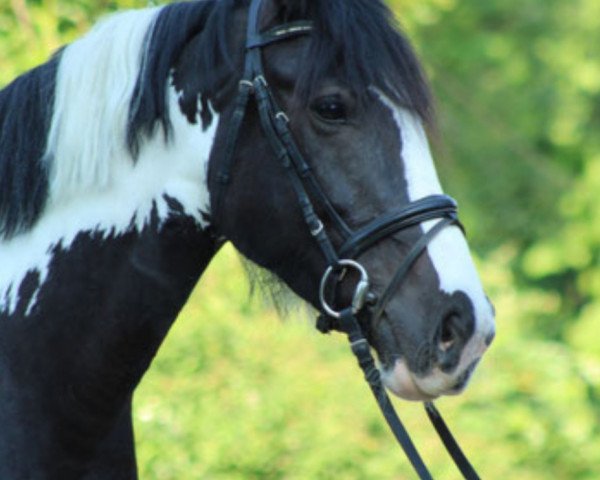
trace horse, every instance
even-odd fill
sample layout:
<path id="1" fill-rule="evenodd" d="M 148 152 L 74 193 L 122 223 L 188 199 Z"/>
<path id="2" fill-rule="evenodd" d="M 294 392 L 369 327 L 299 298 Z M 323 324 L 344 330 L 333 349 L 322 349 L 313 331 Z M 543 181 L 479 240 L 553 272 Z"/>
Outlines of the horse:
<path id="1" fill-rule="evenodd" d="M 456 214 L 456 204 L 442 193 L 425 132 L 435 124 L 431 93 L 411 45 L 382 0 L 202 0 L 116 13 L 101 21 L 88 34 L 59 50 L 45 63 L 20 76 L 0 92 L 0 479 L 137 479 L 131 411 L 132 394 L 196 283 L 219 248 L 228 241 L 249 261 L 273 273 L 298 296 L 324 314 L 323 330 L 343 329 L 343 320 L 351 317 L 378 358 L 378 371 L 387 389 L 406 400 L 427 400 L 462 392 L 494 336 L 494 310 L 483 289 Z"/>

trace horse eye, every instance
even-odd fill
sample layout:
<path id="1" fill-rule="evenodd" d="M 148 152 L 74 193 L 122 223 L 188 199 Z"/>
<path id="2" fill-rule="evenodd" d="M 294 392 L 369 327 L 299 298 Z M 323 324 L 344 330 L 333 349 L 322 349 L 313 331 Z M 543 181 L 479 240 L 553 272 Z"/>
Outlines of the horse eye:
<path id="1" fill-rule="evenodd" d="M 346 107 L 339 97 L 335 96 L 329 96 L 321 98 L 314 102 L 311 108 L 321 119 L 331 122 L 344 122 L 347 118 L 347 112 Z"/>

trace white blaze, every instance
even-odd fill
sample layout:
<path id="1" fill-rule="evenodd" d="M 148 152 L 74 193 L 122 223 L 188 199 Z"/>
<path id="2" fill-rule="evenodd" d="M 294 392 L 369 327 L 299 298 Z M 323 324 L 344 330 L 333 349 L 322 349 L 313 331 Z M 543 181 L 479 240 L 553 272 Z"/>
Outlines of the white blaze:
<path id="1" fill-rule="evenodd" d="M 475 316 L 475 331 L 473 337 L 465 347 L 456 373 L 460 374 L 472 361 L 478 359 L 485 349 L 485 340 L 494 330 L 494 316 L 492 308 L 486 297 L 463 234 L 457 226 L 449 226 L 436 235 L 427 247 L 427 252 L 438 276 L 441 290 L 450 295 L 459 291 L 464 292 L 472 302 Z M 435 168 L 425 131 L 419 118 L 408 110 L 398 107 L 380 93 L 380 100 L 391 110 L 398 127 L 402 147 L 399 153 L 404 167 L 409 200 L 414 201 L 430 195 L 443 193 Z M 438 370 L 423 379 L 409 378 L 411 375 L 403 362 L 399 362 L 392 375 L 388 372 L 384 377 L 389 388 L 399 395 L 409 399 L 418 399 L 421 394 L 437 396 L 450 386 L 454 379 Z M 428 231 L 438 220 L 433 220 L 422 224 L 423 231 Z"/>
<path id="2" fill-rule="evenodd" d="M 462 291 L 467 294 L 473 303 L 476 311 L 485 312 L 491 310 L 486 298 L 477 272 L 474 265 L 464 236 L 457 226 L 449 226 L 441 231 L 426 247 L 440 280 L 440 287 L 444 292 L 451 294 L 457 291 Z M 426 135 L 421 123 L 417 117 L 406 110 L 396 108 L 393 113 L 401 134 L 403 147 L 401 153 L 405 171 L 409 200 L 414 201 L 430 195 L 443 194 L 434 164 Z M 435 225 L 438 220 L 432 220 L 423 224 L 423 228 L 426 232 Z M 484 316 L 489 319 L 489 314 Z"/>

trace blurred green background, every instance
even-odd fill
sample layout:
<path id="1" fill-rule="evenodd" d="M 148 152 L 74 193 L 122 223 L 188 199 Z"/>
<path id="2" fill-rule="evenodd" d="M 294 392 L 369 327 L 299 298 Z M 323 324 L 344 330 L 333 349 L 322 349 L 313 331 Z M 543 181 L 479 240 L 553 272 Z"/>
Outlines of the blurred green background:
<path id="1" fill-rule="evenodd" d="M 446 190 L 460 201 L 463 220 L 484 281 L 497 309 L 498 337 L 464 396 L 442 400 L 437 403 L 484 479 L 599 479 L 600 471 L 600 2 L 594 0 L 396 0 L 388 2 L 414 41 L 431 79 L 438 100 L 441 140 L 436 148 L 438 169 Z M 248 285 L 237 254 L 227 246 L 212 263 L 138 390 L 134 404 L 140 474 L 143 479 L 335 479 L 414 478 L 374 404 L 343 338 L 317 335 L 302 311 L 281 323 L 273 309 L 259 300 L 249 300 Z M 147 6 L 145 0 L 0 0 L 0 85 L 47 58 L 50 52 L 85 32 L 99 17 L 117 9 Z M 437 479 L 458 478 L 418 405 L 398 402 L 398 408 Z"/>

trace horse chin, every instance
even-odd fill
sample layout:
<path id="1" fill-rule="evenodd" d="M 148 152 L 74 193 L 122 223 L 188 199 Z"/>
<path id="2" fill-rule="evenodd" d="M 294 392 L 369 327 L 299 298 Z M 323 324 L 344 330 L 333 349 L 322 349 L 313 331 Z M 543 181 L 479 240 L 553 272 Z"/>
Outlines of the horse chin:
<path id="1" fill-rule="evenodd" d="M 436 367 L 429 373 L 425 376 L 416 375 L 408 369 L 406 362 L 402 359 L 397 360 L 392 367 L 382 369 L 382 379 L 385 386 L 393 393 L 400 398 L 411 401 L 431 401 L 443 395 L 453 396 L 461 394 L 467 386 L 476 367 L 479 362 L 479 358 L 473 361 L 465 368 L 459 368 L 460 374 L 448 375 Z"/>
<path id="2" fill-rule="evenodd" d="M 424 390 L 420 383 L 410 371 L 407 366 L 405 360 L 397 360 L 392 368 L 382 368 L 382 379 L 385 387 L 397 396 L 405 400 L 412 401 L 430 401 L 439 397 L 438 393 L 431 392 Z"/>

